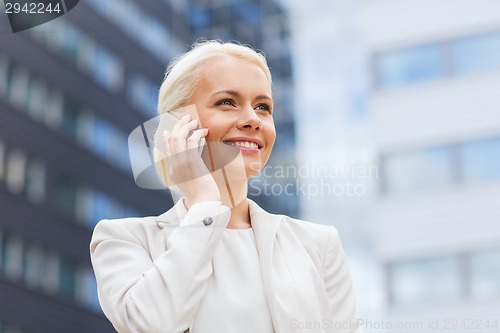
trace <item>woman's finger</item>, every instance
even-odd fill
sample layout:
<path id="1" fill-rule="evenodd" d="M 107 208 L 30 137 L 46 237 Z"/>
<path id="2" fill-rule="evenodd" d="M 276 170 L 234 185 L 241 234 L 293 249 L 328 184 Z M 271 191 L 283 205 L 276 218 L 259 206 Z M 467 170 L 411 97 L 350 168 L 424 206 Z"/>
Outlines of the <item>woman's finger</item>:
<path id="1" fill-rule="evenodd" d="M 163 136 L 164 152 L 168 157 L 170 154 L 169 146 L 168 141 L 170 136 L 170 132 L 168 130 L 164 130 L 163 132 Z"/>
<path id="2" fill-rule="evenodd" d="M 188 114 L 180 118 L 180 119 L 174 126 L 171 131 L 172 133 L 176 133 L 177 130 L 181 127 L 186 124 L 190 121 L 190 115 Z"/>
<path id="3" fill-rule="evenodd" d="M 185 140 L 186 140 L 190 132 L 196 129 L 197 129 L 199 122 L 198 120 L 194 119 L 178 128 L 176 132 L 172 134 L 174 134 L 177 137 L 182 138 Z"/>
<path id="4" fill-rule="evenodd" d="M 207 136 L 208 132 L 208 128 L 203 128 L 205 129 L 199 129 L 193 132 L 191 136 L 188 138 L 187 143 L 187 149 L 190 150 L 199 148 L 200 142 L 202 138 Z"/>
<path id="5" fill-rule="evenodd" d="M 193 120 L 177 129 L 175 133 L 172 132 L 170 136 L 168 141 L 170 150 L 174 153 L 179 153 L 187 149 L 187 139 L 189 132 L 195 130 L 198 126 L 198 120 Z"/>

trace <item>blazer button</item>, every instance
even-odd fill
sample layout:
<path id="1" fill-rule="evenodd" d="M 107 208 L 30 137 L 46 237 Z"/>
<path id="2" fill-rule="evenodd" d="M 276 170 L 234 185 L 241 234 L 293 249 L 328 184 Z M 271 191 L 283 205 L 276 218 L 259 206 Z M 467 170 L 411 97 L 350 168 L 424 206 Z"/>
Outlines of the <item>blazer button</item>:
<path id="1" fill-rule="evenodd" d="M 213 218 L 211 217 L 205 217 L 203 220 L 204 225 L 208 226 L 209 224 L 210 226 L 213 222 Z"/>

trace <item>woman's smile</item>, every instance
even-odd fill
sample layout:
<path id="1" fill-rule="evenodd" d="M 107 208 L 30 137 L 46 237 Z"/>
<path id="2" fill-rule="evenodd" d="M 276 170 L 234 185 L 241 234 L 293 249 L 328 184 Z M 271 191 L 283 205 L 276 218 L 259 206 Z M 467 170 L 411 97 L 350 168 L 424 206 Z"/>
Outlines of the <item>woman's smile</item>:
<path id="1" fill-rule="evenodd" d="M 239 138 L 235 138 L 224 140 L 223 143 L 234 147 L 239 149 L 242 153 L 247 154 L 255 154 L 259 152 L 259 151 L 263 146 L 262 142 L 260 139 L 254 138 L 247 138 L 237 137 Z"/>

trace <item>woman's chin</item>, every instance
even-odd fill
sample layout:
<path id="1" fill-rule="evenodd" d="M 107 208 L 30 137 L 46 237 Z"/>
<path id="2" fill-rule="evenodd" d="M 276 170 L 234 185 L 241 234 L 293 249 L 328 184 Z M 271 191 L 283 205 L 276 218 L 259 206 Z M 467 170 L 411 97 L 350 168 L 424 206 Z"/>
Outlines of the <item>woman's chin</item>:
<path id="1" fill-rule="evenodd" d="M 256 161 L 250 161 L 246 163 L 245 164 L 245 169 L 247 177 L 248 178 L 257 176 L 257 174 L 261 171 L 262 167 L 262 165 L 260 162 Z"/>

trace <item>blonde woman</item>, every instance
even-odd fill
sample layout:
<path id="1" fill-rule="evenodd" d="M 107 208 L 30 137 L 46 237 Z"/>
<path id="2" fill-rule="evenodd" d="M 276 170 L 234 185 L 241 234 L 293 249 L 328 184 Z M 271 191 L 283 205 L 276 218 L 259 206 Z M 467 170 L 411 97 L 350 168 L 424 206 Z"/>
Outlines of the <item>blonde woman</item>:
<path id="1" fill-rule="evenodd" d="M 272 79 L 264 56 L 245 46 L 215 41 L 199 43 L 171 64 L 160 89 L 158 108 L 160 115 L 181 108 L 180 121 L 169 131 L 158 130 L 155 136 L 157 167 L 162 182 L 182 193 L 182 198 L 170 210 L 159 216 L 100 221 L 96 226 L 90 246 L 92 262 L 97 280 L 100 304 L 106 315 L 119 333 L 219 333 L 356 332 L 355 301 L 349 269 L 336 229 L 266 212 L 247 197 L 248 178 L 257 174 L 265 165 L 271 153 L 276 137 L 273 115 Z M 200 154 L 202 142 L 207 142 Z"/>

